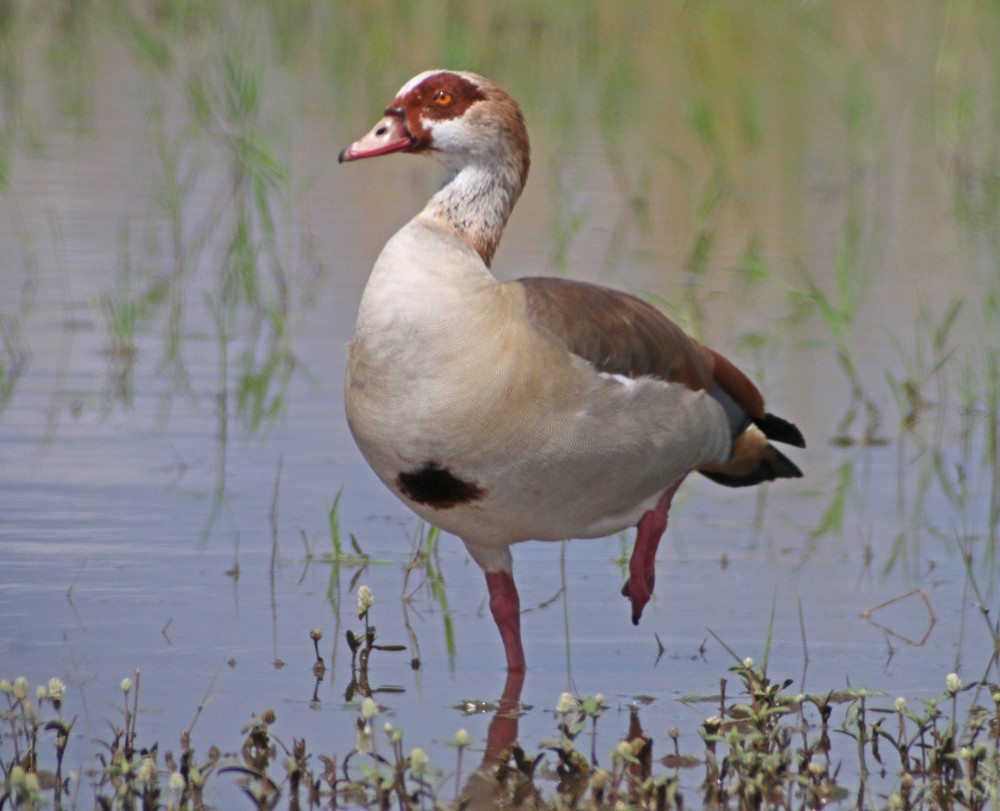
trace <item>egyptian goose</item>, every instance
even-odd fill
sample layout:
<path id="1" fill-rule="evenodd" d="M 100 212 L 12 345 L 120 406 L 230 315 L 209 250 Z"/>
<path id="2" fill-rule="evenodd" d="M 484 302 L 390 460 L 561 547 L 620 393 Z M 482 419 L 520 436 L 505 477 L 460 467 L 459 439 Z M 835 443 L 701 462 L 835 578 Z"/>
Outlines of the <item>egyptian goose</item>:
<path id="1" fill-rule="evenodd" d="M 631 602 L 632 620 L 636 625 L 653 590 L 655 555 L 675 492 L 692 470 L 734 488 L 802 474 L 796 465 L 768 443 L 768 438 L 804 448 L 802 433 L 792 424 L 766 412 L 760 391 L 730 361 L 691 338 L 653 307 L 627 294 L 585 283 L 553 278 L 526 278 L 501 284 L 489 270 L 503 230 L 529 170 L 529 142 L 520 107 L 498 84 L 470 72 L 431 70 L 415 76 L 402 87 L 374 128 L 339 154 L 340 163 L 398 152 L 430 154 L 447 167 L 447 178 L 422 211 L 390 238 L 376 261 L 361 299 L 354 340 L 349 346 L 345 393 L 347 419 L 359 448 L 380 479 L 421 518 L 460 538 L 485 573 L 491 611 L 502 638 L 510 673 L 525 668 L 510 545 L 523 541 L 603 537 L 637 525 L 637 536 L 623 593 Z"/>

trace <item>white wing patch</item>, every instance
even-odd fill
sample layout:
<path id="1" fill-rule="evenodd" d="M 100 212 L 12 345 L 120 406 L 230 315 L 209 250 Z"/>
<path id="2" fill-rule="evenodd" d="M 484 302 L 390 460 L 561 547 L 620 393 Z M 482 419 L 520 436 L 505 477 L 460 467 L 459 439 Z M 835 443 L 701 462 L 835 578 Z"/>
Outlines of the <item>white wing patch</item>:
<path id="1" fill-rule="evenodd" d="M 626 389 L 634 389 L 637 384 L 637 380 L 624 375 L 613 373 L 599 372 L 599 377 L 616 382 L 626 387 Z"/>

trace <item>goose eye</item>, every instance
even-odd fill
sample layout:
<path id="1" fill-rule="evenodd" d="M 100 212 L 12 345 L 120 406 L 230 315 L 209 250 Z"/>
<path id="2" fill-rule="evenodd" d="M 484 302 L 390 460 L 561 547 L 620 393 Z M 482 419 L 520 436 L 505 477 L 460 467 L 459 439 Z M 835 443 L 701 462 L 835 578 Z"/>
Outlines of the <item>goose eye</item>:
<path id="1" fill-rule="evenodd" d="M 445 90 L 440 90 L 433 96 L 433 102 L 438 106 L 445 107 L 451 104 L 453 97 L 451 93 Z"/>

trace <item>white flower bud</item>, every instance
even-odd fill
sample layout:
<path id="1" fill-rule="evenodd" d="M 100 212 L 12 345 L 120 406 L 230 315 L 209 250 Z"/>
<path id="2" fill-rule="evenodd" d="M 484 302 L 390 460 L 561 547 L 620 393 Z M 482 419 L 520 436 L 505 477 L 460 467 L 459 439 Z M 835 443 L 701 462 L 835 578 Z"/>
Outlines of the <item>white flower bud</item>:
<path id="1" fill-rule="evenodd" d="M 410 757 L 411 769 L 415 776 L 419 776 L 423 774 L 427 767 L 429 759 L 425 751 L 422 748 L 416 747 L 410 751 Z"/>
<path id="2" fill-rule="evenodd" d="M 569 692 L 563 692 L 560 696 L 557 704 L 556 711 L 559 713 L 565 714 L 571 712 L 577 708 L 578 702 L 576 698 Z"/>
<path id="3" fill-rule="evenodd" d="M 137 776 L 139 781 L 143 783 L 151 783 L 155 777 L 156 769 L 155 764 L 152 757 L 144 757 Z"/>
<path id="4" fill-rule="evenodd" d="M 360 709 L 362 717 L 366 720 L 373 718 L 378 714 L 379 708 L 377 702 L 370 697 L 366 697 L 361 702 Z"/>
<path id="5" fill-rule="evenodd" d="M 358 608 L 358 616 L 361 617 L 371 608 L 374 602 L 373 593 L 368 585 L 363 585 L 359 587 L 357 594 Z"/>
<path id="6" fill-rule="evenodd" d="M 49 698 L 54 701 L 58 701 L 62 700 L 66 687 L 65 683 L 57 677 L 49 678 L 47 690 Z"/>

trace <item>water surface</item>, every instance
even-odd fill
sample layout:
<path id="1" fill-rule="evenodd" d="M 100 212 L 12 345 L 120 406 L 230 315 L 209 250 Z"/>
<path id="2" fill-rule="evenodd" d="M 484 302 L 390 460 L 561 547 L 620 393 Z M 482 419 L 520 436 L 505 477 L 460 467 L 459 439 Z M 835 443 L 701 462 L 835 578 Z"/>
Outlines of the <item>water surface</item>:
<path id="1" fill-rule="evenodd" d="M 604 283 L 647 297 L 757 378 L 773 410 L 800 425 L 810 448 L 793 454 L 806 478 L 742 493 L 691 479 L 677 498 L 658 561 L 657 594 L 636 629 L 619 594 L 630 537 L 517 547 L 515 556 L 528 664 L 520 738 L 534 748 L 555 726 L 547 713 L 563 690 L 608 696 L 614 712 L 601 722 L 607 750 L 624 733 L 635 697 L 653 697 L 641 716 L 661 755 L 672 724 L 694 753 L 705 706 L 675 699 L 715 693 L 732 660 L 710 631 L 743 656 L 764 657 L 775 679 L 794 678 L 792 690 L 818 693 L 862 684 L 911 699 L 940 695 L 947 673 L 996 681 L 996 641 L 979 609 L 997 613 L 996 543 L 1000 510 L 997 188 L 997 11 L 987 3 L 697 5 L 565 6 L 471 4 L 457 19 L 434 6 L 222 3 L 108 9 L 43 3 L 3 20 L 3 141 L 0 162 L 0 677 L 64 678 L 78 723 L 69 758 L 85 765 L 120 708 L 119 680 L 141 670 L 141 737 L 169 749 L 194 720 L 194 746 L 238 749 L 242 721 L 269 706 L 278 712 L 277 733 L 343 756 L 355 743 L 346 629 L 360 630 L 353 588 L 370 584 L 379 642 L 408 645 L 406 653 L 375 652 L 369 677 L 391 720 L 447 770 L 455 754 L 442 744 L 463 726 L 481 743 L 490 717 L 453 710 L 462 698 L 498 699 L 504 684 L 503 653 L 487 608 L 482 575 L 455 538 L 441 537 L 431 568 L 444 587 L 435 594 L 423 562 L 406 575 L 425 528 L 379 484 L 354 447 L 341 411 L 344 350 L 368 270 L 384 241 L 420 207 L 442 177 L 434 162 L 401 156 L 338 168 L 336 152 L 368 128 L 408 76 L 434 65 L 473 68 L 502 82 L 523 104 L 533 141 L 533 171 L 494 264 L 498 277 L 551 273 Z M 314 626 L 329 667 L 319 686 L 312 675 Z M 332 563 L 330 510 L 340 493 L 336 517 L 345 557 Z M 918 588 L 929 602 L 913 596 L 866 619 L 862 612 Z"/>

